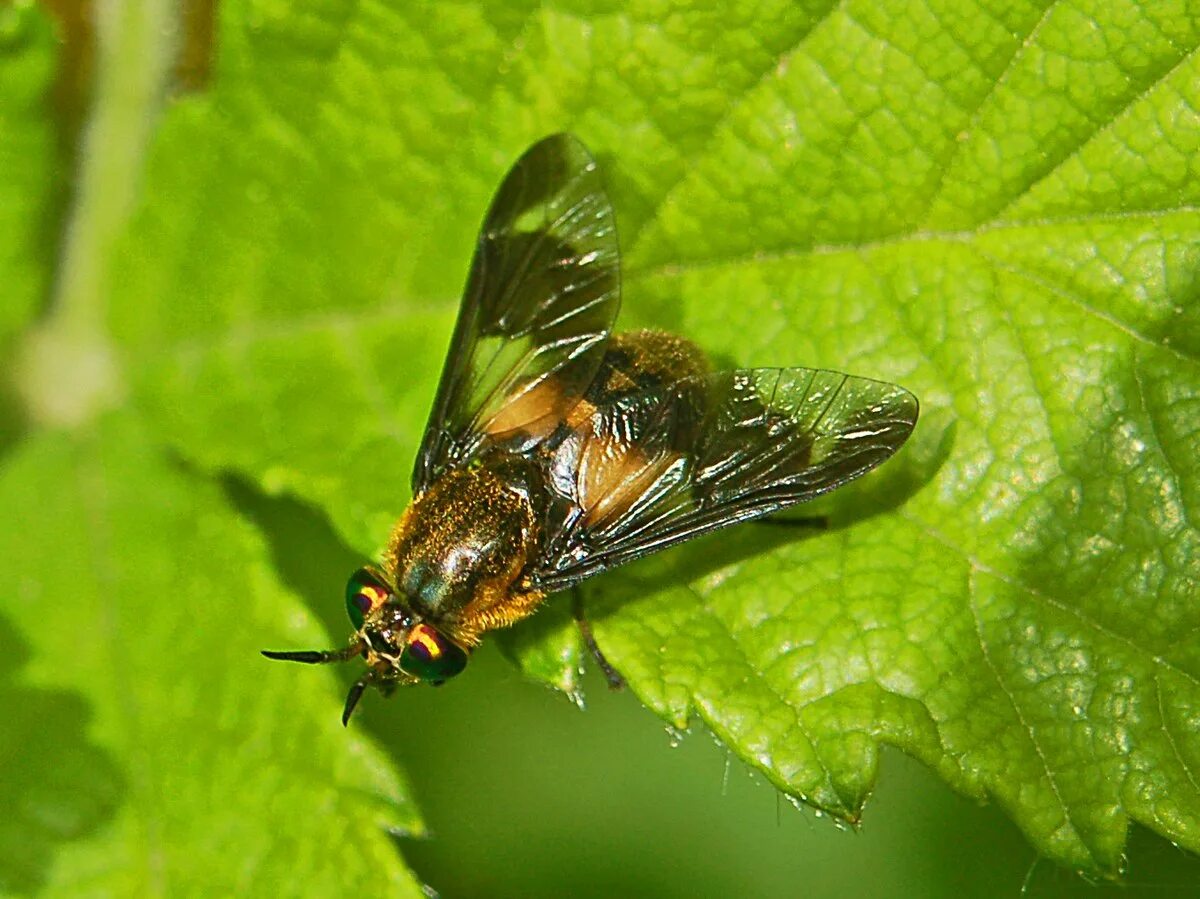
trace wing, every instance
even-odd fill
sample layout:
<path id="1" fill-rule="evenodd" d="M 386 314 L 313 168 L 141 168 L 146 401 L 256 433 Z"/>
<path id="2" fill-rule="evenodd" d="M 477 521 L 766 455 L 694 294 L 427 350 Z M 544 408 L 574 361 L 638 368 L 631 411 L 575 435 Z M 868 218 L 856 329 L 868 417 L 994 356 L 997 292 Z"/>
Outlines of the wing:
<path id="1" fill-rule="evenodd" d="M 619 302 L 619 255 L 613 212 L 593 160 L 586 148 L 571 135 L 557 134 L 534 144 L 515 164 L 499 188 L 483 222 L 456 327 L 413 474 L 413 495 L 420 495 L 440 474 L 469 460 L 488 438 L 522 438 L 525 449 L 536 445 L 574 405 L 596 373 Z"/>
<path id="2" fill-rule="evenodd" d="M 540 566 L 528 576 L 533 586 L 548 593 L 559 590 L 596 573 L 717 528 L 772 513 L 819 496 L 871 470 L 895 453 L 911 433 L 918 416 L 918 399 L 899 386 L 830 371 L 790 368 L 725 371 L 621 399 L 594 413 L 590 423 L 559 448 L 551 478 L 559 501 Z"/>

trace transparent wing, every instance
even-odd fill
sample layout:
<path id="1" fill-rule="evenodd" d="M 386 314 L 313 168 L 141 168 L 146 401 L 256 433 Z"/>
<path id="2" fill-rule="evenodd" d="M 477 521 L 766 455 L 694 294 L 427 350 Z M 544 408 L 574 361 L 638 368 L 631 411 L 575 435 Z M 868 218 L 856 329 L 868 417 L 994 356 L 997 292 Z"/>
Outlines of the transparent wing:
<path id="1" fill-rule="evenodd" d="M 413 474 L 414 496 L 423 492 L 441 473 L 470 459 L 488 437 L 522 440 L 526 448 L 536 445 L 573 406 L 596 374 L 619 303 L 619 253 L 613 213 L 594 161 L 585 147 L 571 135 L 557 134 L 536 143 L 518 160 L 499 187 L 483 223 L 451 345 Z"/>
<path id="2" fill-rule="evenodd" d="M 895 453 L 911 433 L 918 416 L 918 399 L 900 386 L 823 370 L 788 368 L 726 371 L 619 400 L 594 414 L 590 424 L 558 449 L 552 481 L 560 501 L 540 568 L 529 576 L 532 584 L 549 593 L 596 573 L 725 525 L 766 515 L 819 496 L 871 470 Z"/>

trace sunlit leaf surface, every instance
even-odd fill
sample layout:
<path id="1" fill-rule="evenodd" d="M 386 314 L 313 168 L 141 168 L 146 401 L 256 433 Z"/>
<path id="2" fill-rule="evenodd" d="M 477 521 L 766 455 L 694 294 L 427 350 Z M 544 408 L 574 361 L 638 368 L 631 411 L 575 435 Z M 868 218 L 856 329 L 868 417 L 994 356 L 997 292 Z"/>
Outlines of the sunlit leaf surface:
<path id="1" fill-rule="evenodd" d="M 1200 19 L 1187 3 L 970 3 L 963 0 L 692 5 L 523 4 L 260 3 L 224 6 L 213 91 L 179 103 L 166 117 L 146 178 L 147 203 L 126 243 L 112 321 L 155 429 L 203 470 L 232 470 L 318 505 L 364 555 L 375 552 L 400 509 L 479 220 L 503 171 L 532 140 L 571 129 L 597 153 L 611 189 L 626 258 L 624 323 L 677 329 L 731 364 L 819 366 L 899 382 L 922 398 L 922 421 L 905 451 L 865 482 L 829 499 L 827 532 L 751 526 L 599 580 L 589 597 L 598 640 L 644 701 L 678 727 L 697 717 L 786 792 L 854 821 L 872 787 L 880 743 L 902 746 L 966 794 L 995 797 L 1043 854 L 1089 871 L 1116 872 L 1130 818 L 1193 850 L 1200 849 L 1200 547 L 1191 512 L 1200 500 L 1200 308 L 1198 304 Z M 576 650 L 518 639 L 527 667 L 551 677 Z"/>

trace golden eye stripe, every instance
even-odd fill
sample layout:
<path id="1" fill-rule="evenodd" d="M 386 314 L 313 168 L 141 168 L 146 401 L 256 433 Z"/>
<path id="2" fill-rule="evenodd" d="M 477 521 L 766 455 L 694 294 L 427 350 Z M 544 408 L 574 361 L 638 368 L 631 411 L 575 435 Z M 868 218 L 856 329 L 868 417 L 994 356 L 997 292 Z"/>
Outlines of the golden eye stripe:
<path id="1" fill-rule="evenodd" d="M 386 602 L 391 592 L 378 580 L 376 575 L 368 568 L 361 568 L 349 578 L 346 589 L 346 610 L 356 629 L 363 627 L 367 616 L 379 609 Z"/>
<path id="2" fill-rule="evenodd" d="M 410 647 L 414 644 L 420 645 L 428 654 L 430 660 L 440 659 L 443 654 L 443 639 L 434 629 L 422 624 L 416 626 L 410 634 L 408 642 Z"/>
<path id="3" fill-rule="evenodd" d="M 389 594 L 381 588 L 373 585 L 365 585 L 360 589 L 360 594 L 367 596 L 370 601 L 372 609 L 376 608 L 386 600 Z"/>

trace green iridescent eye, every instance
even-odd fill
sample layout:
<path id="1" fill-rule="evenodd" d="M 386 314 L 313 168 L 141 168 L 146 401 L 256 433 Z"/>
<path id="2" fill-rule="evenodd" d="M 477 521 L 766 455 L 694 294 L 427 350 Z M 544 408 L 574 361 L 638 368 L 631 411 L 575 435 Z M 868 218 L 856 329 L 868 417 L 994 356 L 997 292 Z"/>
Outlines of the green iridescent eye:
<path id="1" fill-rule="evenodd" d="M 468 658 L 466 651 L 452 642 L 433 627 L 419 623 L 410 632 L 407 645 L 400 657 L 400 667 L 407 673 L 427 682 L 438 684 L 460 673 L 466 666 Z"/>
<path id="2" fill-rule="evenodd" d="M 391 593 L 367 567 L 355 571 L 348 581 L 346 589 L 346 605 L 348 616 L 356 629 L 362 629 L 366 616 L 385 602 Z"/>

